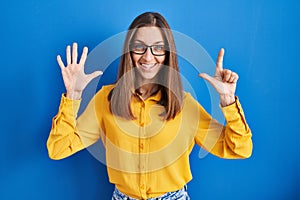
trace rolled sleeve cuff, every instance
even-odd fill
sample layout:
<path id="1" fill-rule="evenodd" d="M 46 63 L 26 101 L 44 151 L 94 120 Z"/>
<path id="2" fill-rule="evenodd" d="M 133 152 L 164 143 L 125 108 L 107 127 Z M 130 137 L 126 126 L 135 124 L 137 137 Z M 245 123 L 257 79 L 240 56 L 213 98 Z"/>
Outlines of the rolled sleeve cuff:
<path id="1" fill-rule="evenodd" d="M 65 94 L 62 94 L 61 98 L 60 107 L 60 111 L 61 111 L 66 114 L 69 115 L 74 115 L 76 117 L 80 106 L 81 100 L 82 99 L 78 100 L 75 100 L 67 98 Z"/>
<path id="2" fill-rule="evenodd" d="M 243 118 L 244 114 L 242 107 L 237 96 L 235 98 L 235 102 L 233 104 L 223 107 L 220 106 L 227 122 L 231 121 L 235 121 L 235 120 Z"/>

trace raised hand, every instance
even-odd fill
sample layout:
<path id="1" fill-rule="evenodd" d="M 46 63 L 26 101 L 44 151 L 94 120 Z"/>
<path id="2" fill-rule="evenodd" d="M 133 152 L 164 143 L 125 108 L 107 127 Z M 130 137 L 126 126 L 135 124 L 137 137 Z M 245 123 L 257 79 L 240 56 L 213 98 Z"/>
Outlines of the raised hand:
<path id="1" fill-rule="evenodd" d="M 236 86 L 238 78 L 238 74 L 228 69 L 223 69 L 223 64 L 224 50 L 225 49 L 221 48 L 217 59 L 215 74 L 213 77 L 205 73 L 203 73 L 199 74 L 199 76 L 208 81 L 216 90 L 219 93 L 220 97 L 220 102 L 223 107 L 231 104 L 235 102 L 235 94 Z"/>
<path id="2" fill-rule="evenodd" d="M 79 63 L 77 62 L 78 54 L 77 48 L 77 43 L 73 43 L 72 50 L 72 58 L 71 55 L 71 47 L 68 45 L 66 49 L 66 53 L 67 65 L 65 66 L 62 60 L 60 55 L 57 56 L 57 61 L 61 69 L 61 71 L 64 83 L 67 93 L 66 92 L 66 97 L 73 99 L 80 99 L 81 97 L 82 92 L 91 80 L 102 74 L 102 71 L 96 71 L 90 74 L 85 74 L 84 71 L 84 65 L 87 57 L 88 49 L 87 47 L 84 47 Z"/>

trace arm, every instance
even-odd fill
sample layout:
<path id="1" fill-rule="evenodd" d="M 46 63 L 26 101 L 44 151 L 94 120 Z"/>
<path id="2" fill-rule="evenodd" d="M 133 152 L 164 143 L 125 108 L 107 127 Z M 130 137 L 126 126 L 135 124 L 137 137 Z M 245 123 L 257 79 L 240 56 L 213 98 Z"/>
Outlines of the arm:
<path id="1" fill-rule="evenodd" d="M 52 127 L 47 142 L 47 146 L 49 157 L 56 160 L 64 158 L 71 155 L 80 150 L 84 148 L 76 129 L 76 118 L 80 103 L 80 100 L 73 100 L 68 98 L 63 95 L 61 101 L 57 115 L 53 118 L 52 123 Z"/>
<path id="2" fill-rule="evenodd" d="M 85 137 L 89 137 L 87 134 L 89 131 L 88 127 L 83 127 L 87 124 L 83 123 L 89 120 L 91 116 L 94 120 L 90 122 L 93 124 L 93 128 L 97 125 L 96 120 L 93 114 L 94 114 L 93 106 L 88 106 L 86 110 L 78 120 L 78 122 L 76 122 L 77 113 L 80 105 L 80 101 L 82 92 L 89 82 L 94 78 L 102 74 L 102 71 L 97 71 L 90 74 L 84 74 L 84 66 L 87 56 L 88 49 L 85 46 L 79 62 L 77 62 L 77 45 L 75 42 L 73 45 L 72 59 L 71 54 L 70 46 L 66 47 L 67 66 L 64 65 L 60 56 L 57 56 L 57 60 L 61 70 L 65 87 L 67 92 L 66 96 L 62 96 L 58 114 L 53 118 L 52 127 L 47 143 L 49 157 L 53 159 L 62 159 L 82 149 L 96 140 L 95 136 L 97 133 L 96 129 L 93 130 L 94 136 L 91 137 L 91 140 L 83 141 Z M 81 136 L 78 135 L 80 131 Z"/>
<path id="3" fill-rule="evenodd" d="M 200 110 L 201 115 L 200 120 L 200 127 L 199 127 L 201 134 L 198 134 L 196 138 L 196 142 L 215 155 L 225 158 L 242 158 L 249 157 L 252 152 L 251 132 L 246 122 L 242 108 L 235 94 L 236 87 L 238 76 L 235 72 L 227 69 L 223 69 L 223 63 L 224 49 L 222 48 L 219 53 L 216 66 L 215 75 L 212 77 L 204 73 L 198 75 L 210 83 L 220 95 L 220 104 L 226 120 L 226 126 L 224 127 L 215 120 L 201 107 Z"/>
<path id="4" fill-rule="evenodd" d="M 200 120 L 197 134 L 195 138 L 195 142 L 202 147 L 212 154 L 222 158 L 247 158 L 251 156 L 252 152 L 252 139 L 251 141 L 252 134 L 250 129 L 247 123 L 240 103 L 237 97 L 235 103 L 225 107 L 221 108 L 225 117 L 226 121 L 226 126 L 221 125 L 215 120 L 199 105 L 200 113 Z"/>
<path id="5" fill-rule="evenodd" d="M 67 98 L 63 95 L 61 101 L 58 113 L 53 119 L 52 124 L 52 128 L 49 137 L 47 141 L 47 145 L 49 157 L 56 160 L 64 158 L 69 156 L 89 146 L 94 143 L 99 139 L 101 135 L 101 131 L 95 111 L 95 96 L 90 102 L 85 110 L 76 121 L 77 114 L 80 104 L 80 100 L 74 100 Z"/>

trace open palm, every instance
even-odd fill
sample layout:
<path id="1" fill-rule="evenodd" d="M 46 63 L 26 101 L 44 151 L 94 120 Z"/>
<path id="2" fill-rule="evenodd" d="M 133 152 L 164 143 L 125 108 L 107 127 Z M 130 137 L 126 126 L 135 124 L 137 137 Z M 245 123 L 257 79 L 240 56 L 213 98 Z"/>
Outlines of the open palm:
<path id="1" fill-rule="evenodd" d="M 66 51 L 66 55 L 67 65 L 65 66 L 59 54 L 57 57 L 57 60 L 60 67 L 63 78 L 64 83 L 67 93 L 67 97 L 71 98 L 75 98 L 77 99 L 81 97 L 82 92 L 91 80 L 98 76 L 102 74 L 102 72 L 100 71 L 96 71 L 90 74 L 85 74 L 84 69 L 84 65 L 87 57 L 88 49 L 87 47 L 84 47 L 83 52 L 82 54 L 79 62 L 77 62 L 78 56 L 77 47 L 77 43 L 73 43 L 72 52 L 72 58 L 71 55 L 71 47 L 67 45 Z"/>

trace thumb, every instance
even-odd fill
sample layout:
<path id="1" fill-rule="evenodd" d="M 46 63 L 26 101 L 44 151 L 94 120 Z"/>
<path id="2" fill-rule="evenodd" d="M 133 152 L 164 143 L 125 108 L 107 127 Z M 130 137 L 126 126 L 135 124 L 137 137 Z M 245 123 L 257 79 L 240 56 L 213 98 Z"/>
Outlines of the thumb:
<path id="1" fill-rule="evenodd" d="M 216 79 L 216 78 L 209 75 L 205 73 L 201 73 L 200 75 L 199 73 L 199 77 L 200 77 L 206 80 L 210 83 L 210 85 L 214 87 L 216 91 L 220 94 L 224 94 L 224 84 L 220 81 Z"/>
<path id="2" fill-rule="evenodd" d="M 103 72 L 101 71 L 96 71 L 88 75 L 89 77 L 89 81 L 90 81 L 95 78 L 103 74 Z"/>
<path id="3" fill-rule="evenodd" d="M 205 73 L 200 73 L 199 76 L 200 77 L 206 80 L 211 83 L 212 81 L 212 79 L 214 78 L 209 75 Z"/>

